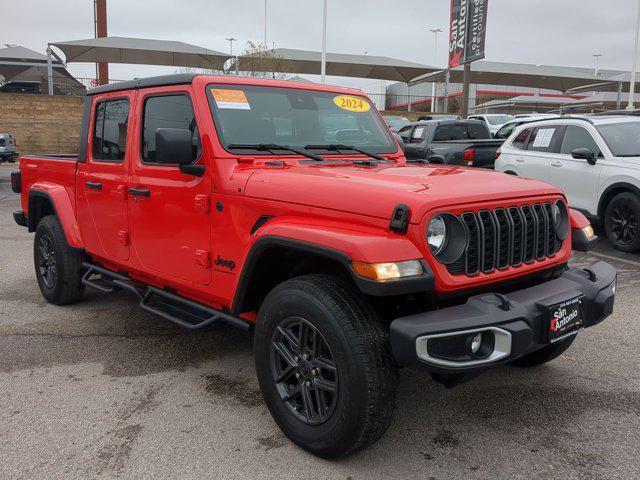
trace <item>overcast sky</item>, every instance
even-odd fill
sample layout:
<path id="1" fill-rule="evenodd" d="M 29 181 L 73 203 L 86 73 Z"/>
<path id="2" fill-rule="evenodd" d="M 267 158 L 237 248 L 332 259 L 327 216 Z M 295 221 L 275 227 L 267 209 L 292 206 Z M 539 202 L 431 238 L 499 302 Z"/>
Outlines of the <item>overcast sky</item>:
<path id="1" fill-rule="evenodd" d="M 539 64 L 587 67 L 594 67 L 593 53 L 601 53 L 600 68 L 629 70 L 631 66 L 638 0 L 489 0 L 486 53 L 486 60 Z M 449 0 L 329 0 L 327 50 L 334 52 L 381 55 L 439 66 L 446 64 L 446 40 L 449 18 Z M 264 0 L 107 0 L 109 35 L 177 40 L 225 52 L 230 48 L 224 37 L 238 38 L 234 48 L 242 48 L 248 40 L 261 41 L 263 37 Z M 1 8 L 0 44 L 16 44 L 44 53 L 47 43 L 93 37 L 93 0 L 13 0 Z M 268 44 L 283 47 L 316 50 L 321 49 L 321 26 L 322 0 L 268 0 Z M 119 65 L 111 64 L 110 77 L 120 79 L 162 73 L 172 73 L 175 68 Z M 330 78 L 329 82 L 360 87 L 370 91 L 379 91 L 381 83 Z M 96 68 L 92 65 L 74 63 L 68 67 L 78 77 L 94 77 Z M 439 27 L 446 32 L 439 37 L 438 56 L 434 58 L 434 35 L 428 30 Z"/>

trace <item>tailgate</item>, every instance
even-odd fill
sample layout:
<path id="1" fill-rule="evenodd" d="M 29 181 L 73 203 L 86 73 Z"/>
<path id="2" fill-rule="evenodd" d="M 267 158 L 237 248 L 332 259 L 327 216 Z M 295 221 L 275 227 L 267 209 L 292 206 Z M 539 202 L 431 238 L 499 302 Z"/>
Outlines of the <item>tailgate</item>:
<path id="1" fill-rule="evenodd" d="M 496 157 L 496 153 L 502 144 L 502 140 L 488 140 L 484 141 L 473 141 L 468 149 L 472 149 L 473 153 L 473 166 L 478 167 L 493 168 Z"/>

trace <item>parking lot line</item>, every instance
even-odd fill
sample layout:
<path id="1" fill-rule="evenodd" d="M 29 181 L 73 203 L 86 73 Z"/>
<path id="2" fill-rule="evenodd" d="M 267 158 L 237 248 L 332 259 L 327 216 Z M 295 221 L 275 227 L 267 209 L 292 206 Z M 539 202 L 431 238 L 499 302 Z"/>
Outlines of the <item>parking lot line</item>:
<path id="1" fill-rule="evenodd" d="M 614 256 L 596 252 L 590 251 L 589 254 L 601 258 L 610 260 L 624 263 L 638 267 L 640 267 L 640 262 L 626 259 Z"/>

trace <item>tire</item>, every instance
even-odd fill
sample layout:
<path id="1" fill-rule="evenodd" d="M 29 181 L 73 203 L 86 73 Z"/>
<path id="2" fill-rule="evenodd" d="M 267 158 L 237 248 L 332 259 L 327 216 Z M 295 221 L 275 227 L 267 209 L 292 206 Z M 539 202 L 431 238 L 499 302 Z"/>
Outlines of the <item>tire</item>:
<path id="1" fill-rule="evenodd" d="M 624 192 L 616 195 L 608 204 L 605 210 L 604 223 L 604 227 L 607 237 L 616 249 L 627 252 L 635 252 L 640 250 L 640 198 L 635 194 L 631 192 Z"/>
<path id="2" fill-rule="evenodd" d="M 320 457 L 332 459 L 354 454 L 376 442 L 388 428 L 393 414 L 398 379 L 396 367 L 391 354 L 388 333 L 376 314 L 360 293 L 343 280 L 327 275 L 308 275 L 283 282 L 270 292 L 260 309 L 254 336 L 254 349 L 256 370 L 263 397 L 274 419 L 286 436 L 299 446 Z M 304 329 L 315 342 L 316 349 L 307 348 L 311 343 L 298 341 Z M 316 387 L 319 381 L 334 385 L 335 393 Z M 274 344 L 287 347 L 289 361 L 275 349 Z M 289 371 L 282 382 L 278 383 L 277 378 L 284 371 Z M 298 356 L 305 351 L 310 352 L 310 358 Z M 304 398 L 305 391 L 309 392 L 306 402 Z"/>
<path id="3" fill-rule="evenodd" d="M 57 305 L 65 305 L 74 303 L 80 300 L 84 292 L 84 286 L 81 281 L 82 276 L 81 265 L 85 255 L 67 245 L 66 237 L 57 217 L 50 215 L 41 219 L 36 230 L 34 242 L 34 264 L 37 281 L 43 296 L 50 303 Z"/>
<path id="4" fill-rule="evenodd" d="M 556 358 L 565 352 L 572 344 L 577 336 L 578 335 L 575 335 L 546 346 L 512 362 L 511 364 L 518 367 L 533 367 L 544 364 Z"/>

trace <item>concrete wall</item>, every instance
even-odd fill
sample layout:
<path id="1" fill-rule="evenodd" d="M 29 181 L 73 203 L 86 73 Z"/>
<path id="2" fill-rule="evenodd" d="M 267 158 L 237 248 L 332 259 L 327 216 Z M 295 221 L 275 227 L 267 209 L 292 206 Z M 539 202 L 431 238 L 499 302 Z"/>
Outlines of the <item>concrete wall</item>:
<path id="1" fill-rule="evenodd" d="M 14 134 L 16 138 L 17 149 L 20 154 L 62 153 L 77 153 L 81 119 L 83 97 L 76 97 L 54 96 L 31 94 L 0 93 L 0 132 Z"/>

